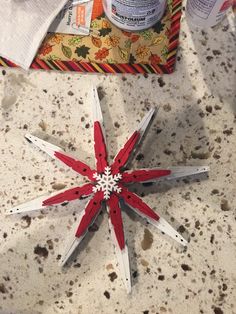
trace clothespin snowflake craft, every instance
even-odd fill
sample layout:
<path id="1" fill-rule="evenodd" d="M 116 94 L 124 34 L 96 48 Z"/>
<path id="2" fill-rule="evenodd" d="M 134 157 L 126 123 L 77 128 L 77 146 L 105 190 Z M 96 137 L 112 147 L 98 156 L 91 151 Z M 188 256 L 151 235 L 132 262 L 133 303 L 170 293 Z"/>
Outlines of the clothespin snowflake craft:
<path id="1" fill-rule="evenodd" d="M 166 169 L 155 168 L 157 169 L 124 170 L 124 168 L 138 146 L 154 114 L 154 109 L 150 110 L 130 137 L 115 157 L 113 162 L 109 165 L 107 159 L 107 150 L 103 126 L 103 119 L 98 96 L 96 88 L 93 88 L 93 100 L 92 105 L 94 133 L 94 148 L 96 163 L 95 171 L 84 163 L 70 156 L 58 147 L 31 135 L 25 135 L 26 139 L 32 143 L 52 157 L 60 161 L 81 175 L 86 177 L 90 182 L 80 187 L 74 187 L 56 194 L 40 197 L 34 200 L 15 207 L 7 211 L 7 214 L 13 214 L 36 210 L 49 206 L 61 204 L 65 204 L 74 200 L 88 197 L 87 204 L 80 214 L 77 231 L 73 236 L 72 240 L 61 259 L 61 264 L 63 267 L 85 236 L 89 228 L 95 220 L 104 205 L 106 206 L 109 219 L 109 225 L 114 243 L 120 271 L 128 293 L 131 291 L 131 280 L 128 250 L 125 239 L 121 212 L 121 208 L 123 201 L 132 210 L 144 218 L 151 224 L 184 246 L 188 243 L 171 225 L 156 212 L 149 207 L 139 196 L 129 190 L 129 185 L 133 183 L 154 182 L 160 180 L 169 180 L 209 171 L 208 167 L 203 166 L 195 167 L 170 167 Z"/>

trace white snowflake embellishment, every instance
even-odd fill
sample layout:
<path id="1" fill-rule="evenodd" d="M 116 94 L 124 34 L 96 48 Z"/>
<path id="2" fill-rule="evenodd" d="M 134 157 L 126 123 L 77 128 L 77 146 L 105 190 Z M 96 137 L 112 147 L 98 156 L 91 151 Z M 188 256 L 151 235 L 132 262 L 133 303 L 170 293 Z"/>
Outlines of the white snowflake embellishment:
<path id="1" fill-rule="evenodd" d="M 115 175 L 112 175 L 111 173 L 111 169 L 108 165 L 105 169 L 104 173 L 100 174 L 96 173 L 92 176 L 97 180 L 96 184 L 97 185 L 93 187 L 93 192 L 95 193 L 99 191 L 103 191 L 104 193 L 104 199 L 107 200 L 110 198 L 110 195 L 112 191 L 119 193 L 121 192 L 121 188 L 118 185 L 119 180 L 122 179 L 122 175 L 119 173 Z"/>

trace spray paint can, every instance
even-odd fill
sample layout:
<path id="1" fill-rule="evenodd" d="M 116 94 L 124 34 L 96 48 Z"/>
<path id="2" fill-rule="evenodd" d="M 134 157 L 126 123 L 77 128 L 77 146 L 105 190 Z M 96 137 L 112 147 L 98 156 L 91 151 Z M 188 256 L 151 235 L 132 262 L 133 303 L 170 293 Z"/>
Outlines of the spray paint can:
<path id="1" fill-rule="evenodd" d="M 232 0 L 189 0 L 187 1 L 186 10 L 186 16 L 189 21 L 195 25 L 202 27 L 212 27 L 216 25 L 222 21 L 226 14 L 228 9 L 230 8 L 232 4 Z"/>
<path id="2" fill-rule="evenodd" d="M 105 13 L 107 17 L 113 24 L 122 29 L 128 31 L 138 31 L 146 29 L 152 26 L 161 19 L 165 11 L 167 0 L 107 0 L 103 0 L 103 5 Z"/>

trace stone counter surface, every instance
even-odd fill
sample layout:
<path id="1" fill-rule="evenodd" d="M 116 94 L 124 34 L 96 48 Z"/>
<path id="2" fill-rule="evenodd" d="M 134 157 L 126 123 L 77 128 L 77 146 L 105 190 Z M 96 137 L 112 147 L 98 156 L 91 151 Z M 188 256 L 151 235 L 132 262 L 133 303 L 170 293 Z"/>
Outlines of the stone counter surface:
<path id="1" fill-rule="evenodd" d="M 232 15 L 214 30 L 191 30 L 183 17 L 180 48 L 175 74 L 160 77 L 156 75 L 83 75 L 79 74 L 36 71 L 25 72 L 13 69 L 0 69 L 0 185 L 0 314 L 50 314 L 54 313 L 71 314 L 121 313 L 126 314 L 171 314 L 200 313 L 227 314 L 236 313 L 236 229 L 235 225 L 236 195 L 236 72 L 235 49 L 236 41 L 234 20 Z M 62 269 L 57 264 L 81 206 L 80 202 L 74 202 L 65 207 L 59 206 L 31 213 L 5 217 L 5 211 L 9 208 L 41 195 L 84 182 L 83 178 L 31 146 L 24 138 L 25 133 L 33 133 L 60 146 L 94 166 L 91 115 L 91 84 L 98 84 L 111 159 L 151 106 L 157 108 L 158 112 L 148 134 L 132 164 L 132 168 L 185 165 L 209 165 L 211 169 L 209 176 L 199 176 L 176 182 L 147 186 L 135 187 L 148 203 L 189 239 L 189 246 L 184 249 L 127 209 L 123 214 L 125 232 L 130 254 L 133 286 L 132 295 L 127 295 L 121 278 L 108 228 L 107 213 L 103 212 L 91 229 L 82 245 L 76 258 L 69 267 Z"/>

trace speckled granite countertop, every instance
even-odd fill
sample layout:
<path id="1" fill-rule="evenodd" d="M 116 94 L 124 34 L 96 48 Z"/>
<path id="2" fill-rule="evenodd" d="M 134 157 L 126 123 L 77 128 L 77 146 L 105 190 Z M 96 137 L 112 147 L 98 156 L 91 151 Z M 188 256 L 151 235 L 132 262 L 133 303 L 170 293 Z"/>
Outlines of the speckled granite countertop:
<path id="1" fill-rule="evenodd" d="M 0 72 L 1 128 L 0 147 L 1 198 L 0 213 L 0 314 L 41 314 L 59 313 L 67 314 L 110 313 L 150 314 L 154 313 L 193 314 L 204 313 L 223 314 L 236 313 L 236 277 L 235 273 L 236 257 L 235 227 L 236 167 L 235 159 L 236 149 L 236 98 L 235 29 L 232 16 L 215 30 L 191 32 L 183 19 L 181 39 L 176 72 L 168 76 L 111 76 L 45 72 L 26 72 L 7 69 Z M 30 146 L 24 139 L 24 133 L 30 132 L 58 143 L 92 165 L 93 157 L 90 98 L 91 83 L 99 85 L 102 108 L 104 112 L 110 155 L 114 155 L 125 139 L 151 106 L 158 107 L 159 111 L 139 153 L 133 163 L 133 167 L 183 165 L 210 165 L 211 171 L 208 178 L 203 176 L 172 183 L 140 188 L 146 200 L 186 236 L 190 238 L 189 248 L 183 251 L 179 246 L 134 215 L 124 212 L 124 222 L 131 258 L 133 290 L 131 295 L 127 295 L 121 280 L 108 230 L 107 215 L 103 213 L 85 241 L 77 258 L 68 269 L 62 270 L 58 267 L 58 259 L 77 214 L 78 203 L 23 215 L 4 217 L 7 208 L 50 191 L 82 182 L 81 177 L 76 177 L 74 173 Z"/>

